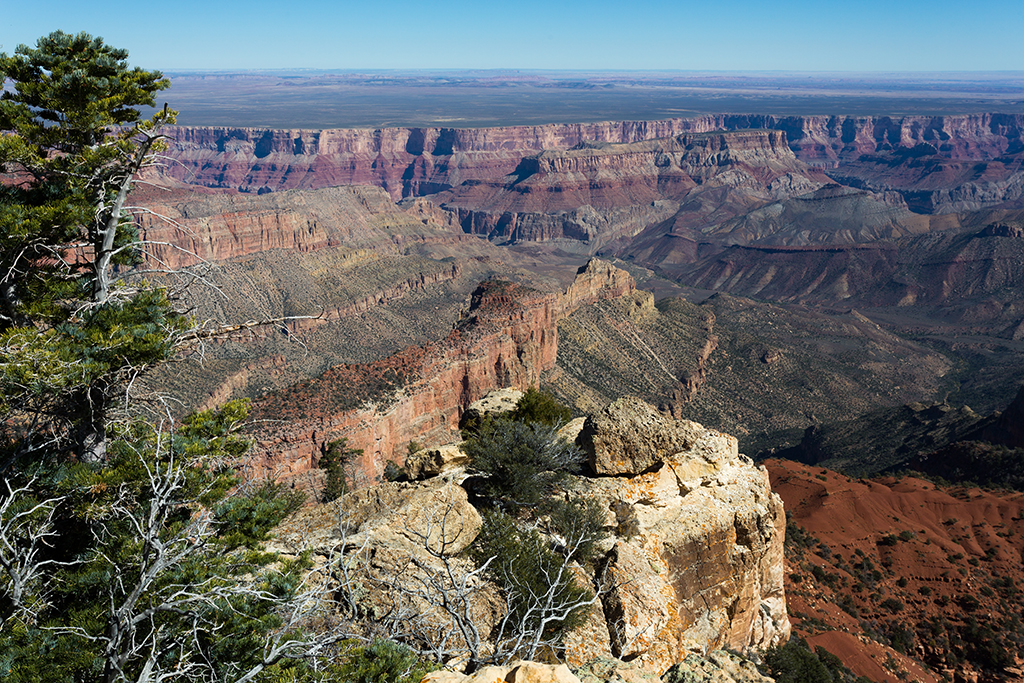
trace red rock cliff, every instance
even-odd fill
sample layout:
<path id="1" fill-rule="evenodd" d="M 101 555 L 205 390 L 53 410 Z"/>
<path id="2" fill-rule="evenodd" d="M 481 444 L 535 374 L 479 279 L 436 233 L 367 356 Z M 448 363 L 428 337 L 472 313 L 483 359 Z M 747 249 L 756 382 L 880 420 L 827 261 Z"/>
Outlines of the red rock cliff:
<path id="1" fill-rule="evenodd" d="M 254 405 L 254 417 L 261 425 L 254 450 L 257 467 L 274 476 L 293 476 L 314 467 L 326 443 L 344 437 L 351 447 L 365 450 L 359 470 L 370 479 L 379 476 L 386 461 L 395 459 L 411 440 L 442 444 L 454 438 L 463 409 L 495 388 L 512 386 L 524 389 L 539 384 L 541 373 L 554 367 L 557 354 L 557 321 L 582 305 L 628 293 L 636 287 L 630 275 L 598 260 L 589 262 L 564 294 L 542 293 L 517 284 L 494 280 L 483 282 L 474 293 L 468 313 L 445 340 L 422 347 L 411 347 L 388 359 L 369 364 L 334 367 L 319 378 L 267 396 Z"/>
<path id="2" fill-rule="evenodd" d="M 961 116 L 848 117 L 842 116 L 784 117 L 722 114 L 682 119 L 468 129 L 430 128 L 346 129 L 320 131 L 169 127 L 174 162 L 164 172 L 184 182 L 206 186 L 261 192 L 351 184 L 375 185 L 385 189 L 395 198 L 430 194 L 473 180 L 498 178 L 514 171 L 521 159 L 544 150 L 567 150 L 585 141 L 625 143 L 717 130 L 772 129 L 784 131 L 798 159 L 831 168 L 865 154 L 927 144 L 947 159 L 979 159 L 1020 152 L 1024 145 L 1024 115 L 984 114 Z"/>

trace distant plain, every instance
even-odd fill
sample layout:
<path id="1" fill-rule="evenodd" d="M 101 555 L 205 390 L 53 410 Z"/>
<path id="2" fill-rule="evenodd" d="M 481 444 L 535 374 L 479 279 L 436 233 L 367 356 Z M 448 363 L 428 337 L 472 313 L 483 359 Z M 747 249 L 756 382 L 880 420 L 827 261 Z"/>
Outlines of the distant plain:
<path id="1" fill-rule="evenodd" d="M 594 72 L 513 71 L 245 72 L 209 72 L 167 73 L 173 85 L 163 98 L 180 113 L 178 124 L 193 126 L 317 129 L 334 128 L 435 127 L 469 128 L 556 123 L 578 123 L 611 120 L 655 120 L 715 113 L 762 114 L 780 116 L 829 115 L 870 116 L 971 114 L 985 112 L 1024 113 L 1024 72 L 882 73 Z"/>

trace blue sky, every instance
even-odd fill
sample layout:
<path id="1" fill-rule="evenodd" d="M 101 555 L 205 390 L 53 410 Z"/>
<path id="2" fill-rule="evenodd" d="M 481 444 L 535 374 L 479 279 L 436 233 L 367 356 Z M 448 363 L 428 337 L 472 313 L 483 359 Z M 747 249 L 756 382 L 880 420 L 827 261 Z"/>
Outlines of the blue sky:
<path id="1" fill-rule="evenodd" d="M 0 50 L 8 52 L 56 29 L 100 35 L 110 44 L 129 49 L 131 64 L 161 70 L 310 68 L 315 69 L 538 69 L 883 71 L 1024 70 L 1024 2 L 1020 0 L 861 0 L 838 2 L 822 0 L 706 0 L 700 3 L 665 0 L 524 0 L 496 3 L 485 0 L 348 2 L 344 0 L 226 1 L 124 2 L 120 0 L 0 0 Z"/>

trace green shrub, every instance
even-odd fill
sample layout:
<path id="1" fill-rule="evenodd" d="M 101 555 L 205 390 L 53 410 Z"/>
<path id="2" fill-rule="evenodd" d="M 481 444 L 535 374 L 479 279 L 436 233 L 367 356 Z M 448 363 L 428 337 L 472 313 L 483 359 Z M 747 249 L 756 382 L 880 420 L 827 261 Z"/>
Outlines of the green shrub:
<path id="1" fill-rule="evenodd" d="M 881 602 L 879 606 L 895 614 L 903 610 L 905 605 L 897 599 L 893 598 L 887 598 Z"/>
<path id="2" fill-rule="evenodd" d="M 343 662 L 335 668 L 336 675 L 330 677 L 334 680 L 347 683 L 418 683 L 428 673 L 438 668 L 432 663 L 419 657 L 409 649 L 397 643 L 376 639 L 371 645 L 354 647 L 343 655 Z"/>
<path id="3" fill-rule="evenodd" d="M 523 396 L 510 416 L 514 421 L 529 423 L 537 422 L 550 426 L 561 425 L 569 421 L 572 416 L 570 408 L 558 402 L 551 394 L 530 388 Z"/>
<path id="4" fill-rule="evenodd" d="M 605 511 L 597 500 L 590 498 L 556 501 L 550 514 L 550 520 L 553 531 L 562 537 L 567 559 L 583 565 L 590 564 L 596 559 L 601 541 L 609 535 L 604 526 L 606 516 Z"/>
<path id="5" fill-rule="evenodd" d="M 462 449 L 470 457 L 472 468 L 483 475 L 476 491 L 490 502 L 506 508 L 520 508 L 538 506 L 570 472 L 579 472 L 584 462 L 583 452 L 573 444 L 559 439 L 555 428 L 539 423 L 523 423 L 505 419 L 489 419 L 480 424 L 479 431 L 465 442 Z"/>
<path id="6" fill-rule="evenodd" d="M 337 499 L 344 495 L 349 489 L 349 470 L 356 458 L 363 454 L 363 449 L 352 449 L 347 446 L 347 439 L 342 438 L 329 443 L 324 450 L 318 463 L 318 467 L 326 471 L 326 484 L 321 496 L 321 502 L 329 502 Z"/>
<path id="7" fill-rule="evenodd" d="M 515 632 L 527 632 L 539 630 L 544 619 L 561 613 L 570 607 L 591 600 L 593 595 L 589 588 L 579 585 L 569 565 L 569 560 L 550 549 L 545 539 L 534 529 L 520 530 L 512 517 L 498 510 L 485 510 L 483 516 L 483 525 L 470 553 L 480 566 L 487 564 L 487 575 L 498 584 L 505 594 L 508 605 L 508 626 L 501 636 L 508 639 Z M 545 639 L 560 640 L 565 634 L 582 624 L 588 608 L 585 604 L 568 611 L 564 619 L 552 621 L 543 628 Z"/>
<path id="8" fill-rule="evenodd" d="M 775 679 L 776 683 L 833 683 L 833 677 L 827 665 L 821 661 L 819 657 L 812 652 L 801 639 L 795 638 L 783 646 L 776 646 L 768 649 L 759 668 L 762 673 Z"/>

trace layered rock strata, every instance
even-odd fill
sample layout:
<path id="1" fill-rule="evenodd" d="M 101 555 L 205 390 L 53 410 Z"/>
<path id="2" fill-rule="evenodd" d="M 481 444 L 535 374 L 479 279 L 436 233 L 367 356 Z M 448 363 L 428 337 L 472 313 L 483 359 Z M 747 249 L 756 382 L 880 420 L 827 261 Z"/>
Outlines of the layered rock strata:
<path id="1" fill-rule="evenodd" d="M 825 167 L 833 167 L 867 154 L 929 145 L 937 155 L 953 160 L 986 158 L 1019 153 L 1024 149 L 1024 115 L 994 114 L 959 116 L 848 117 L 844 116 L 786 117 L 724 114 L 656 121 L 633 121 L 474 129 L 426 128 L 345 129 L 316 131 L 227 128 L 169 127 L 173 163 L 165 173 L 188 183 L 253 192 L 346 185 L 377 185 L 396 198 L 432 194 L 471 180 L 498 178 L 512 172 L 523 158 L 547 149 L 568 149 L 585 141 L 628 143 L 680 135 L 724 130 L 767 129 L 783 131 L 799 160 Z"/>
<path id="2" fill-rule="evenodd" d="M 197 192 L 191 188 L 171 189 L 165 192 L 145 191 L 133 196 L 134 201 L 147 206 L 147 212 L 136 217 L 149 259 L 165 268 L 180 268 L 202 262 L 224 262 L 271 250 L 283 250 L 306 253 L 341 247 L 351 251 L 366 250 L 396 254 L 412 245 L 466 241 L 472 238 L 433 222 L 411 216 L 397 209 L 386 192 L 378 188 L 353 186 L 257 195 L 222 192 Z"/>
<path id="3" fill-rule="evenodd" d="M 739 210 L 815 189 L 828 181 L 827 177 L 799 162 L 785 144 L 785 135 L 777 131 L 746 131 L 738 132 L 691 134 L 634 143 L 582 143 L 567 151 L 545 151 L 525 159 L 505 178 L 468 182 L 431 198 L 456 215 L 464 231 L 483 235 L 492 240 L 512 242 L 561 240 L 564 248 L 595 250 L 613 240 L 631 238 L 648 226 L 670 218 L 683 209 L 686 214 L 710 212 L 695 208 L 693 196 L 718 193 L 727 188 L 737 196 L 730 200 Z M 718 219 L 722 220 L 730 210 L 720 205 Z"/>
<path id="4" fill-rule="evenodd" d="M 445 443 L 452 441 L 463 412 L 469 405 L 499 386 L 525 388 L 539 385 L 541 373 L 553 368 L 557 355 L 557 321 L 580 306 L 632 292 L 636 284 L 627 273 L 595 259 L 581 269 L 572 285 L 562 294 L 543 293 L 515 284 L 496 280 L 486 281 L 474 292 L 468 312 L 446 339 L 421 347 L 412 347 L 394 356 L 372 364 L 338 366 L 319 377 L 286 390 L 269 394 L 254 404 L 255 417 L 261 422 L 254 450 L 257 466 L 276 476 L 295 476 L 315 466 L 327 442 L 345 437 L 350 447 L 364 449 L 360 471 L 372 480 L 381 474 L 385 463 L 403 451 L 408 442 Z"/>

